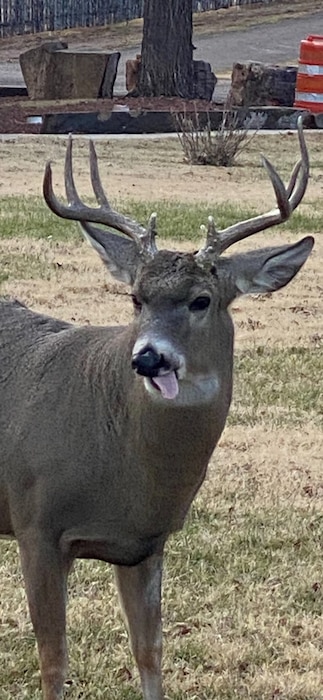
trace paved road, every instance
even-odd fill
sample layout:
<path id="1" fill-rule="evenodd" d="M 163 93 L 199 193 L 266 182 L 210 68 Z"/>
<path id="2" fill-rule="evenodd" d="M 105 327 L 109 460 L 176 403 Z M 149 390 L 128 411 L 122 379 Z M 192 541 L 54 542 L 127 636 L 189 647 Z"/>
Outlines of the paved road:
<path id="1" fill-rule="evenodd" d="M 323 11 L 318 13 L 301 18 L 294 18 L 286 19 L 274 24 L 259 24 L 254 27 L 243 30 L 225 32 L 208 36 L 194 36 L 194 43 L 197 48 L 194 54 L 194 58 L 209 61 L 215 73 L 230 70 L 233 62 L 238 61 L 244 62 L 250 60 L 279 64 L 296 64 L 301 39 L 312 33 L 323 35 Z M 18 62 L 0 63 L 0 85 L 25 85 Z M 125 92 L 125 62 L 128 58 L 132 58 L 140 51 L 140 47 L 134 47 L 130 50 L 123 51 L 120 61 L 115 91 L 117 95 Z M 219 81 L 215 94 L 216 98 L 220 98 L 220 91 L 227 90 L 228 82 Z M 88 47 L 93 49 L 93 45 Z"/>
<path id="2" fill-rule="evenodd" d="M 323 34 L 323 10 L 321 12 L 301 18 L 294 18 L 286 19 L 274 24 L 263 24 L 244 30 L 225 32 L 208 37 L 194 38 L 197 49 L 194 53 L 194 58 L 206 60 L 211 63 L 215 73 L 231 68 L 233 62 L 238 61 L 244 62 L 250 60 L 276 64 L 289 63 L 296 64 L 299 53 L 300 41 L 310 34 Z"/>

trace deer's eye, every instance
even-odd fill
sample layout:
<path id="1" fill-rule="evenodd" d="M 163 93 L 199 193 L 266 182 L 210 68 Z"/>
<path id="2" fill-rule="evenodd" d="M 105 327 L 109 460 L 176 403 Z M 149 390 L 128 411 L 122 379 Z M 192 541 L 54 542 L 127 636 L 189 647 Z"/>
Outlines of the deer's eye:
<path id="1" fill-rule="evenodd" d="M 190 311 L 195 312 L 206 310 L 210 304 L 210 297 L 207 295 L 202 295 L 197 297 L 190 303 L 189 308 Z"/>
<path id="2" fill-rule="evenodd" d="M 142 304 L 136 296 L 137 295 L 132 294 L 131 296 L 134 308 L 134 309 L 137 313 L 141 313 L 140 312 L 142 308 Z"/>

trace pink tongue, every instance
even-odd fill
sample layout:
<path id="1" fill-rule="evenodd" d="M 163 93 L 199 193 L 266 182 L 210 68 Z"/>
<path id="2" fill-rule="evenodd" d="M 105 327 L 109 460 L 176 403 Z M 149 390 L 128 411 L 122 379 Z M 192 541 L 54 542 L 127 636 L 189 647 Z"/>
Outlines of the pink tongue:
<path id="1" fill-rule="evenodd" d="M 163 398 L 168 399 L 174 399 L 177 395 L 179 390 L 178 383 L 176 375 L 174 371 L 164 375 L 154 377 L 152 380 L 153 384 L 156 385 L 161 392 Z"/>

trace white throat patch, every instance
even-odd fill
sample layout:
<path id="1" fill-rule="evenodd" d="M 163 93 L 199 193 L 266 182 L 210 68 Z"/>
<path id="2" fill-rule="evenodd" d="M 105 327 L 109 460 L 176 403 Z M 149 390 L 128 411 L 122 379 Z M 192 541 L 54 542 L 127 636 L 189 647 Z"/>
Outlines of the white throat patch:
<path id="1" fill-rule="evenodd" d="M 156 401 L 166 403 L 172 406 L 193 406 L 208 403 L 213 401 L 219 393 L 220 387 L 220 383 L 217 375 L 213 375 L 206 377 L 187 376 L 183 379 L 179 379 L 178 384 L 179 390 L 177 396 L 170 400 L 163 397 L 161 392 L 152 382 L 150 378 L 144 377 L 144 386 L 151 397 Z"/>

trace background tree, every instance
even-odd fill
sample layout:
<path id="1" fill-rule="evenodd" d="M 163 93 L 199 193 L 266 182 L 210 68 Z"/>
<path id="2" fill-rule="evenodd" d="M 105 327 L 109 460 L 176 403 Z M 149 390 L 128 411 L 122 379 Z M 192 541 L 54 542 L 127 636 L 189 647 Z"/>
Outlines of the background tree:
<path id="1" fill-rule="evenodd" d="M 192 0 L 145 0 L 144 11 L 143 36 L 141 57 L 141 68 L 139 86 L 139 94 L 146 96 L 178 96 L 189 99 L 193 97 L 192 26 Z"/>

